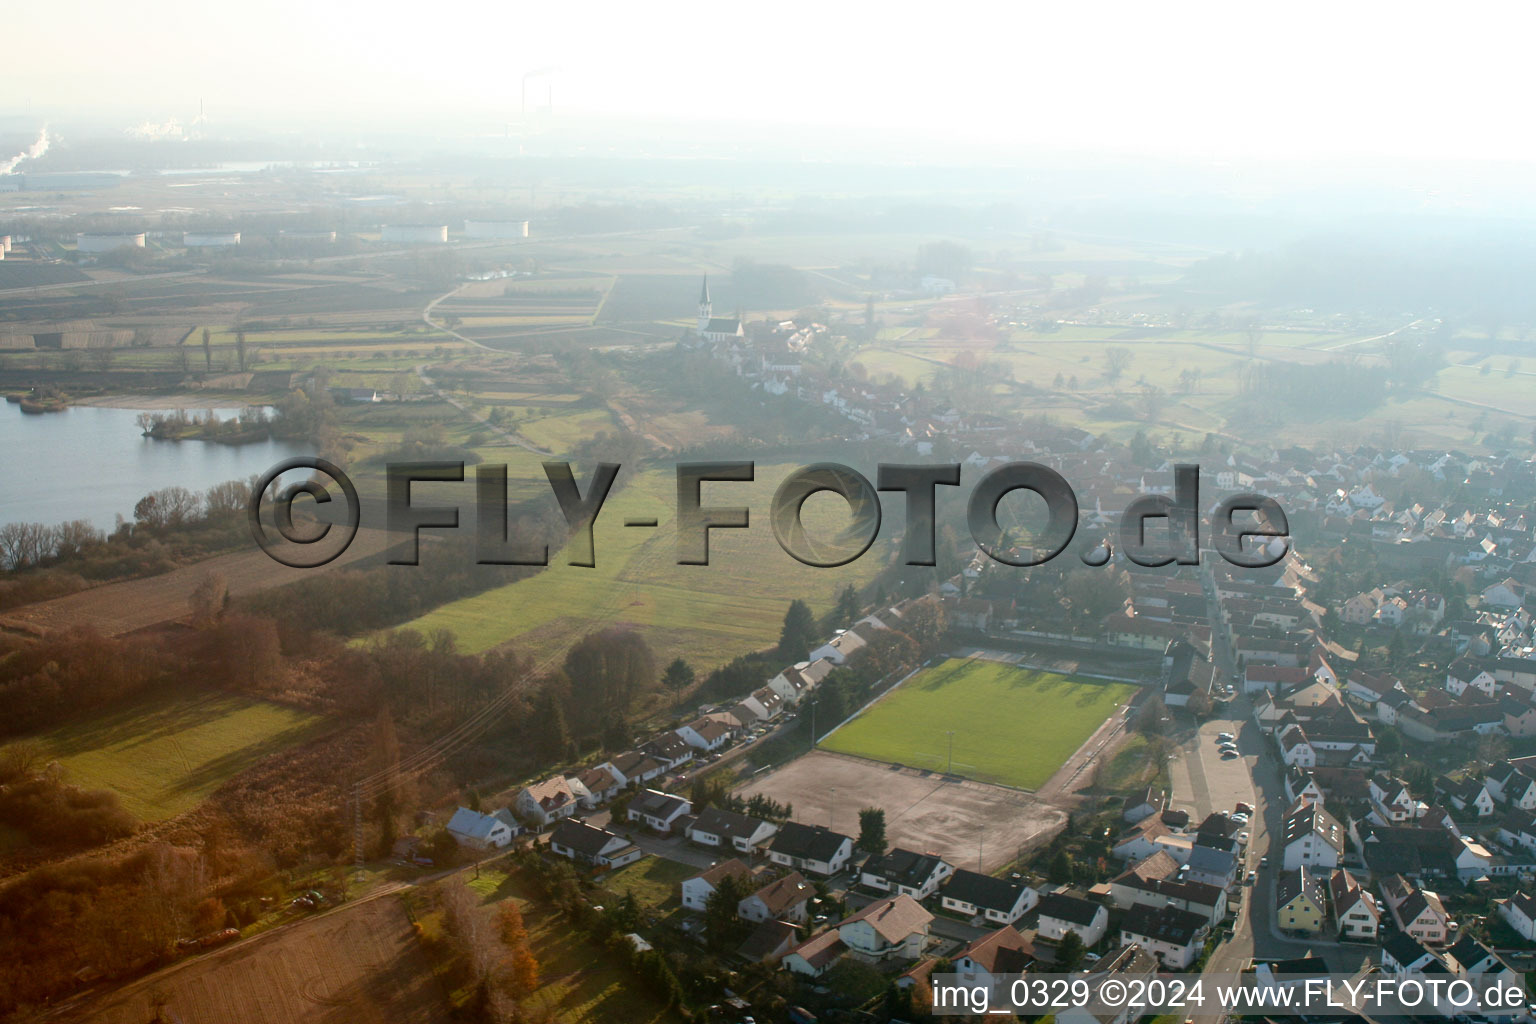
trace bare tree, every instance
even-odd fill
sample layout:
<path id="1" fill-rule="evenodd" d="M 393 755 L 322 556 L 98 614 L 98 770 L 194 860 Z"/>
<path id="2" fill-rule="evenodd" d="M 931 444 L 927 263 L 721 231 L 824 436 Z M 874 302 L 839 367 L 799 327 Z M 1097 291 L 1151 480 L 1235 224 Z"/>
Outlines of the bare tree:
<path id="1" fill-rule="evenodd" d="M 204 575 L 190 596 L 191 611 L 194 625 L 200 628 L 215 622 L 224 609 L 228 593 L 228 582 L 221 572 L 209 572 Z"/>
<path id="2" fill-rule="evenodd" d="M 1121 378 L 1130 365 L 1132 358 L 1131 350 L 1118 346 L 1112 346 L 1105 351 L 1105 376 L 1107 381 L 1113 384 Z"/>

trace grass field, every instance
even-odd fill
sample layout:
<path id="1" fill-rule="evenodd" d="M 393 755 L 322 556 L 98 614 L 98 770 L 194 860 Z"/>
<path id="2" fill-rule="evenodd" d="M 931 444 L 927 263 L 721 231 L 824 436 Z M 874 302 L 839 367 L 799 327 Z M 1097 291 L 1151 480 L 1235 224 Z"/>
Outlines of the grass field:
<path id="1" fill-rule="evenodd" d="M 48 757 L 61 762 L 71 783 L 87 789 L 110 789 L 121 795 L 125 808 L 143 820 L 157 820 L 173 816 L 196 806 L 226 780 L 266 756 L 309 737 L 325 726 L 325 718 L 281 705 L 222 695 L 189 692 L 155 699 L 49 731 L 36 737 Z"/>
<path id="2" fill-rule="evenodd" d="M 463 881 L 463 875 L 444 880 L 443 885 L 466 884 L 480 894 L 485 903 L 492 905 L 506 899 L 514 899 L 523 915 L 533 954 L 538 962 L 541 986 L 527 1001 L 534 1014 L 549 1013 L 548 1019 L 564 1024 L 587 1022 L 594 1024 L 670 1024 L 680 1018 L 656 1002 L 617 957 L 599 948 L 591 939 L 571 927 L 568 920 L 538 897 L 531 881 L 520 874 L 485 868 L 477 880 Z M 634 867 L 662 860 L 648 856 Z"/>
<path id="3" fill-rule="evenodd" d="M 637 627 L 654 649 L 659 665 L 682 655 L 700 672 L 776 642 L 789 601 L 803 597 L 818 614 L 830 607 L 842 586 L 866 584 L 890 556 L 889 541 L 881 540 L 860 559 L 835 571 L 804 566 L 779 549 L 766 518 L 772 494 L 791 466 L 759 465 L 755 483 L 705 485 L 704 504 L 744 504 L 751 509 L 750 529 L 711 531 L 709 566 L 678 566 L 675 542 L 675 474 L 669 470 L 649 470 L 626 482 L 607 500 L 594 527 L 596 568 L 572 567 L 561 554 L 551 557 L 551 567 L 535 576 L 446 604 L 404 625 L 428 633 L 444 627 L 456 635 L 461 649 L 474 654 L 510 640 L 537 657 L 560 652 L 586 633 L 619 623 Z M 806 524 L 814 530 L 839 528 L 843 521 L 825 522 L 812 502 L 806 505 Z M 629 517 L 654 517 L 660 526 L 653 530 L 626 529 L 622 524 Z"/>
<path id="4" fill-rule="evenodd" d="M 824 749 L 922 768 L 944 770 L 949 762 L 949 730 L 954 731 L 953 772 L 972 779 L 1037 790 L 1136 688 L 1132 685 L 1085 680 L 988 661 L 953 659 L 917 675 L 819 744 Z"/>

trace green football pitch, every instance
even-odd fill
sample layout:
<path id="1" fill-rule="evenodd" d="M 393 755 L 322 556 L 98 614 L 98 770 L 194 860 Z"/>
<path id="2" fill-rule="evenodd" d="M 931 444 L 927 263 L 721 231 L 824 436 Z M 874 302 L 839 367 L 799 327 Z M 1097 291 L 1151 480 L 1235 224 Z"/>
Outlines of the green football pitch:
<path id="1" fill-rule="evenodd" d="M 951 772 L 968 778 L 1033 790 L 1039 788 L 1137 688 L 1132 685 L 1088 680 L 979 659 L 952 659 L 919 673 L 819 744 L 824 749 L 920 768 Z"/>

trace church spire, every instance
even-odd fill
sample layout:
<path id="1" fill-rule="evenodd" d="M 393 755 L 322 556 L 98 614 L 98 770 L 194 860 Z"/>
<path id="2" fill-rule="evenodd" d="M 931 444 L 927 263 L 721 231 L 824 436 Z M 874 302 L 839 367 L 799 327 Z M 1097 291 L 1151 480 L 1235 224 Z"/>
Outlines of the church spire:
<path id="1" fill-rule="evenodd" d="M 700 298 L 698 308 L 698 320 L 697 329 L 700 334 L 704 333 L 712 316 L 712 304 L 710 298 L 706 273 L 702 278 Z"/>

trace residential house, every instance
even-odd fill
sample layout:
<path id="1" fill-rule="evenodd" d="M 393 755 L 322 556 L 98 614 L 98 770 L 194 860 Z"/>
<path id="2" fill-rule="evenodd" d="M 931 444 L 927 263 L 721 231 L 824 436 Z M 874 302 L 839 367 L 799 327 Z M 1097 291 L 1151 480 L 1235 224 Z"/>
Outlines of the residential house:
<path id="1" fill-rule="evenodd" d="M 741 859 L 731 858 L 686 879 L 681 884 L 681 903 L 685 909 L 701 912 L 705 909 L 708 899 L 715 891 L 722 879 L 730 877 L 746 885 L 752 877 L 751 869 Z"/>
<path id="2" fill-rule="evenodd" d="M 867 642 L 857 633 L 852 630 L 841 630 L 833 639 L 826 644 L 811 651 L 808 658 L 812 663 L 823 658 L 835 665 L 843 665 L 849 656 L 868 645 Z"/>
<path id="3" fill-rule="evenodd" d="M 769 721 L 775 719 L 782 713 L 784 706 L 784 697 L 770 687 L 765 686 L 754 691 L 746 698 L 742 702 L 760 721 Z"/>
<path id="4" fill-rule="evenodd" d="M 1282 871 L 1277 878 L 1275 892 L 1275 925 L 1287 931 L 1319 934 L 1327 922 L 1326 875 L 1304 866 L 1300 869 Z"/>
<path id="5" fill-rule="evenodd" d="M 1315 767 L 1318 762 L 1317 751 L 1309 741 L 1305 731 L 1300 724 L 1291 724 L 1282 731 L 1278 738 L 1282 759 L 1287 766 L 1308 769 Z"/>
<path id="6" fill-rule="evenodd" d="M 781 960 L 781 966 L 794 973 L 810 977 L 820 977 L 848 952 L 848 948 L 842 940 L 840 930 L 833 928 L 815 935 L 786 952 Z"/>
<path id="7" fill-rule="evenodd" d="M 1337 868 L 1345 846 L 1345 833 L 1338 821 L 1318 803 L 1303 802 L 1296 805 L 1286 814 L 1281 832 L 1282 866 L 1290 872 L 1305 866 L 1316 870 Z"/>
<path id="8" fill-rule="evenodd" d="M 1363 941 L 1375 940 L 1380 932 L 1381 914 L 1372 895 L 1362 887 L 1349 871 L 1340 867 L 1334 871 L 1329 882 L 1332 910 L 1339 939 Z"/>
<path id="9" fill-rule="evenodd" d="M 1197 840 L 1192 847 L 1183 877 L 1185 881 L 1201 883 L 1225 889 L 1234 884 L 1241 869 L 1241 858 L 1239 844 L 1234 840 L 1223 840 L 1210 836 Z"/>
<path id="10" fill-rule="evenodd" d="M 617 773 L 625 786 L 637 786 L 664 774 L 668 767 L 651 756 L 639 751 L 632 751 L 617 756 L 607 763 L 611 769 Z"/>
<path id="11" fill-rule="evenodd" d="M 882 856 L 871 856 L 861 870 L 860 881 L 864 886 L 887 892 L 904 893 L 920 901 L 933 894 L 943 880 L 953 874 L 953 866 L 936 856 L 896 847 Z"/>
<path id="12" fill-rule="evenodd" d="M 670 771 L 693 759 L 695 754 L 695 748 L 676 729 L 654 737 L 640 748 L 642 753 L 663 765 L 663 771 Z"/>
<path id="13" fill-rule="evenodd" d="M 1057 891 L 1040 899 L 1037 933 L 1041 938 L 1059 942 L 1068 931 L 1075 931 L 1086 946 L 1093 947 L 1104 937 L 1109 922 L 1106 907 L 1080 897 Z"/>
<path id="14" fill-rule="evenodd" d="M 809 901 L 815 896 L 815 888 L 798 872 L 793 872 L 768 883 L 738 903 L 738 916 L 748 921 L 759 922 L 776 919 L 802 924 L 807 920 Z"/>
<path id="15" fill-rule="evenodd" d="M 796 945 L 798 933 L 795 925 L 787 921 L 769 920 L 757 925 L 737 949 L 735 954 L 750 962 L 770 962 L 779 960 Z"/>
<path id="16" fill-rule="evenodd" d="M 777 864 L 813 874 L 827 876 L 836 874 L 844 869 L 852 855 L 853 842 L 851 838 L 821 826 L 787 822 L 769 842 L 768 851 L 770 859 Z"/>
<path id="17" fill-rule="evenodd" d="M 1130 909 L 1121 923 L 1120 941 L 1124 944 L 1138 944 L 1145 950 L 1158 958 L 1165 969 L 1186 970 L 1200 954 L 1210 926 L 1199 914 L 1169 906 L 1159 907 L 1137 904 Z"/>
<path id="18" fill-rule="evenodd" d="M 1035 951 L 1032 943 L 1015 928 L 1005 925 L 974 940 L 951 958 L 953 972 L 958 976 L 958 982 L 968 987 L 982 986 L 988 989 L 993 1005 L 1004 1005 L 1001 1001 L 1006 994 L 1002 985 L 1027 972 L 1035 964 Z"/>
<path id="19" fill-rule="evenodd" d="M 990 922 L 1012 925 L 1037 904 L 1039 896 L 1035 889 L 1018 879 L 1003 879 L 964 869 L 957 869 L 940 892 L 943 909 L 982 918 Z"/>
<path id="20" fill-rule="evenodd" d="M 700 845 L 734 850 L 739 853 L 752 854 L 778 832 L 778 825 L 751 816 L 715 807 L 708 807 L 700 813 L 686 829 L 687 838 Z"/>
<path id="21" fill-rule="evenodd" d="M 720 719 L 706 716 L 682 726 L 676 730 L 677 735 L 690 747 L 700 751 L 711 752 L 721 748 L 729 741 L 737 730 Z"/>
<path id="22" fill-rule="evenodd" d="M 1185 880 L 1177 876 L 1177 866 L 1163 854 L 1159 854 L 1121 874 L 1109 883 L 1111 901 L 1119 910 L 1141 905 L 1154 907 L 1172 906 L 1201 915 L 1208 925 L 1213 925 L 1225 916 L 1227 908 L 1226 892 L 1223 888 L 1203 882 Z M 1157 875 L 1159 858 L 1166 860 L 1174 869 L 1165 875 Z"/>
<path id="23" fill-rule="evenodd" d="M 1478 978 L 1503 977 L 1516 982 L 1516 972 L 1508 963 L 1489 947 L 1471 935 L 1463 935 L 1444 952 L 1446 960 L 1456 974 Z"/>
<path id="24" fill-rule="evenodd" d="M 1418 940 L 1402 932 L 1389 931 L 1381 943 L 1381 973 L 1400 978 L 1411 974 L 1442 973 L 1446 971 L 1444 963 Z"/>
<path id="25" fill-rule="evenodd" d="M 1475 776 L 1457 779 L 1442 775 L 1436 782 L 1436 789 L 1455 810 L 1479 817 L 1488 817 L 1493 815 L 1495 810 L 1495 801 L 1483 779 Z"/>
<path id="26" fill-rule="evenodd" d="M 582 799 L 591 797 L 579 781 L 559 776 L 555 776 L 525 788 L 519 792 L 514 804 L 517 814 L 524 819 L 541 827 L 571 816 L 580 808 Z"/>
<path id="27" fill-rule="evenodd" d="M 1485 776 L 1484 782 L 1491 795 L 1501 803 L 1523 811 L 1536 811 L 1536 779 L 1525 770 L 1506 761 L 1489 770 Z"/>
<path id="28" fill-rule="evenodd" d="M 1130 1000 L 1101 998 L 1097 995 L 1109 981 L 1113 981 L 1121 985 L 1144 984 L 1155 978 L 1159 968 L 1158 959 L 1136 944 L 1124 946 L 1097 962 L 1086 977 L 1093 996 L 1087 1006 L 1077 1006 L 1057 1012 L 1056 1017 L 1057 1024 L 1132 1024 L 1143 1016 L 1144 1009 L 1125 1005 Z"/>
<path id="29" fill-rule="evenodd" d="M 1419 816 L 1420 809 L 1406 784 L 1396 777 L 1381 772 L 1371 776 L 1369 784 L 1370 804 L 1375 815 L 1382 824 L 1399 824 L 1412 821 Z"/>
<path id="30" fill-rule="evenodd" d="M 1150 816 L 1161 812 L 1166 802 L 1166 795 L 1161 788 L 1148 786 L 1125 798 L 1122 814 L 1123 821 L 1134 824 Z"/>
<path id="31" fill-rule="evenodd" d="M 926 942 L 933 916 L 910 896 L 902 894 L 874 901 L 839 924 L 837 930 L 844 944 L 853 952 L 866 958 L 878 960 L 897 958 L 910 960 L 919 957 Z"/>
<path id="32" fill-rule="evenodd" d="M 1536 942 L 1536 896 L 1526 891 L 1517 891 L 1512 897 L 1496 901 L 1497 912 L 1510 926 L 1519 935 L 1527 941 Z"/>
<path id="33" fill-rule="evenodd" d="M 611 800 L 621 792 L 624 786 L 624 778 L 610 763 L 606 762 L 580 772 L 575 778 L 587 795 L 581 798 L 582 805 L 592 810 Z"/>
<path id="34" fill-rule="evenodd" d="M 1448 941 L 1450 933 L 1450 919 L 1437 894 L 1420 888 L 1401 875 L 1391 875 L 1381 882 L 1382 895 L 1397 929 L 1428 945 L 1441 945 Z"/>
<path id="35" fill-rule="evenodd" d="M 658 832 L 669 833 L 678 818 L 691 812 L 691 804 L 688 799 L 653 789 L 645 789 L 631 799 L 626 812 L 627 821 L 643 823 L 647 827 Z"/>
<path id="36" fill-rule="evenodd" d="M 504 808 L 487 815 L 462 806 L 457 809 L 445 828 L 460 846 L 480 852 L 507 847 L 523 829 L 509 810 Z"/>
<path id="37" fill-rule="evenodd" d="M 567 819 L 560 822 L 551 834 L 549 844 L 551 852 L 579 862 L 605 868 L 617 868 L 640 859 L 644 852 L 624 838 L 586 823 Z"/>

